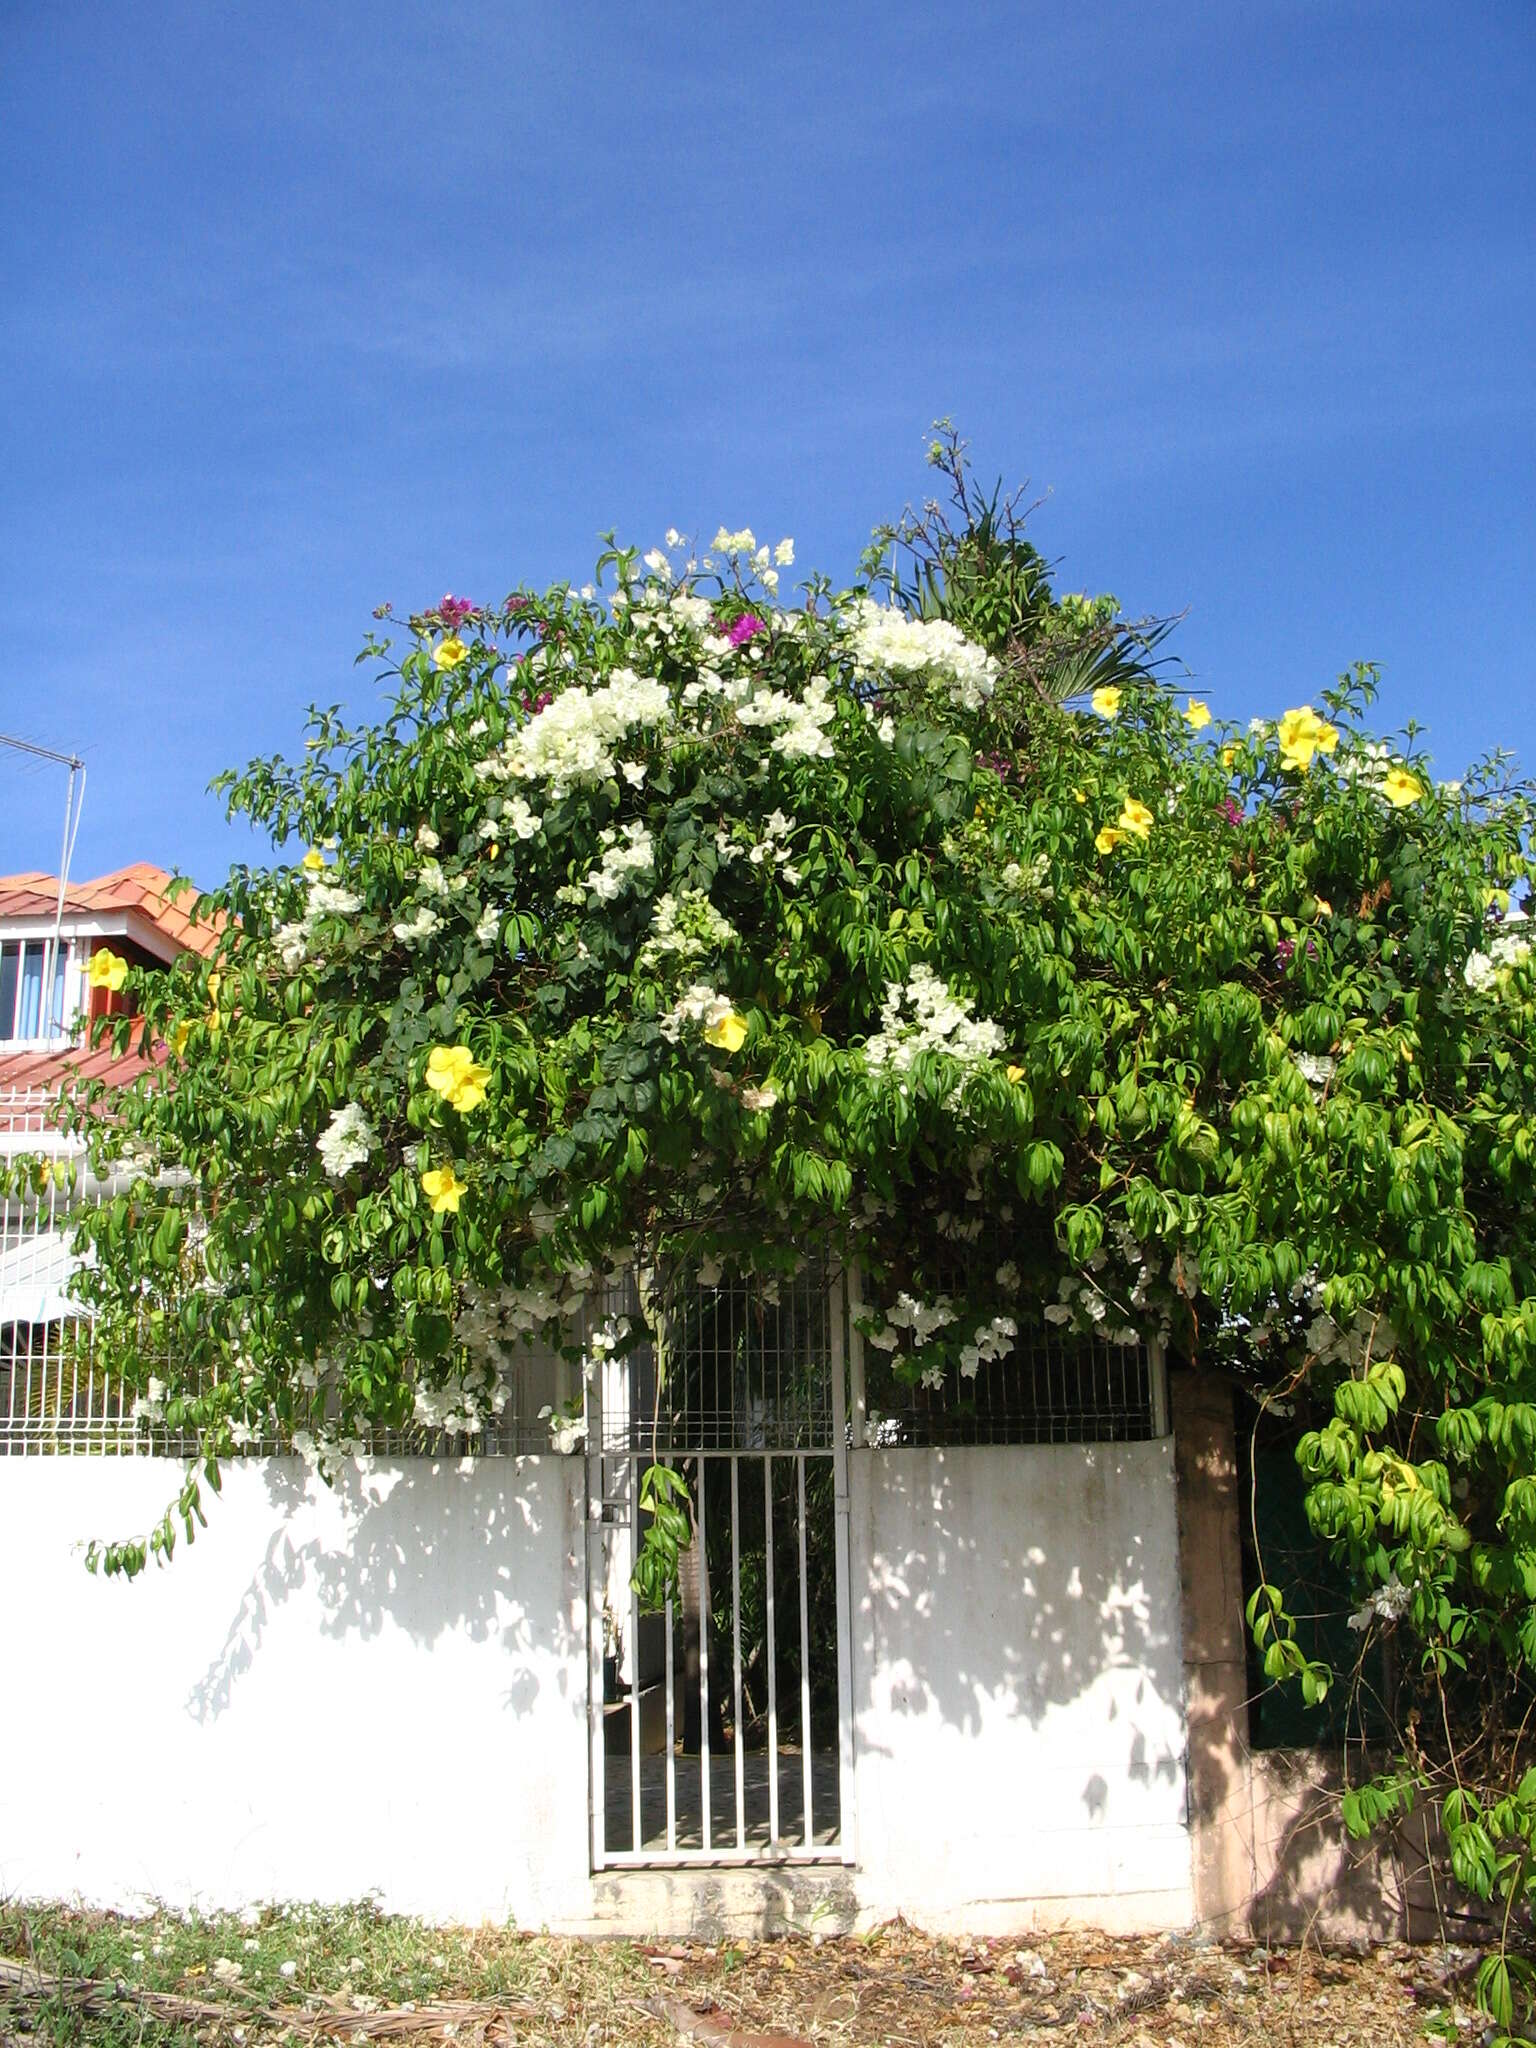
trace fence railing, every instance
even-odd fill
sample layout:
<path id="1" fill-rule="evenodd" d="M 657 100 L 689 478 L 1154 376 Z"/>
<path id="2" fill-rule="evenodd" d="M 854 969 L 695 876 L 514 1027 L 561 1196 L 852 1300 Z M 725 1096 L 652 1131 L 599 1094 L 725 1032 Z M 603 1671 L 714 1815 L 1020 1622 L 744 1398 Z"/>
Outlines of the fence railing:
<path id="1" fill-rule="evenodd" d="M 43 1158 L 72 1172 L 47 1176 L 9 1175 L 0 1187 L 0 1457 L 83 1454 L 183 1456 L 197 1450 L 195 1437 L 145 1422 L 134 1413 L 135 1399 L 104 1360 L 94 1318 L 72 1291 L 81 1260 L 72 1229 L 83 1208 L 100 1205 L 112 1188 L 86 1175 L 83 1148 L 54 1126 L 52 1094 L 40 1089 L 0 1090 L 0 1173 L 24 1159 Z M 515 1456 L 551 1449 L 548 1411 L 568 1389 L 570 1369 L 551 1349 L 530 1350 L 506 1376 L 507 1405 L 486 1429 L 470 1438 L 423 1427 L 369 1431 L 362 1448 L 377 1456 Z M 286 1434 L 261 1426 L 239 1450 L 246 1457 L 292 1451 Z"/>
<path id="2" fill-rule="evenodd" d="M 71 1285 L 78 1264 L 71 1240 L 71 1218 L 89 1195 L 50 1176 L 42 1184 L 6 1189 L 0 1196 L 0 1455 L 57 1453 L 78 1448 L 140 1449 L 124 1391 L 112 1385 L 97 1358 L 91 1321 L 72 1298 Z M 80 1167 L 80 1150 L 52 1126 L 50 1093 L 39 1089 L 13 1089 L 0 1096 L 0 1172 L 27 1156 Z"/>
<path id="3" fill-rule="evenodd" d="M 1162 1434 L 1167 1428 L 1162 1360 L 1144 1347 L 1093 1342 L 1025 1321 L 1010 1352 L 971 1377 L 931 1391 L 896 1382 L 887 1358 L 866 1347 L 849 1319 L 842 1283 L 815 1265 L 780 1284 L 731 1276 L 698 1290 L 676 1322 L 673 1359 L 661 1388 L 649 1345 L 599 1366 L 597 1388 L 550 1345 L 525 1346 L 508 1358 L 501 1414 L 471 1438 L 422 1427 L 371 1431 L 361 1446 L 371 1454 L 515 1456 L 581 1445 L 587 1420 L 596 1424 L 587 1451 L 752 1450 L 794 1452 L 831 1447 L 834 1406 L 830 1372 L 845 1372 L 852 1447 L 1135 1441 Z M 0 1170 L 25 1155 L 69 1164 L 74 1173 L 15 1179 L 0 1195 L 0 1456 L 71 1454 L 189 1455 L 196 1441 L 140 1419 L 129 1394 L 103 1359 L 94 1320 L 71 1291 L 80 1260 L 71 1228 L 82 1208 L 105 1200 L 112 1186 L 86 1176 L 81 1149 L 52 1126 L 46 1090 L 0 1091 Z M 593 1300 L 588 1319 L 595 1329 L 618 1313 L 638 1315 L 632 1282 Z M 258 1422 L 242 1451 L 253 1456 L 292 1450 L 283 1434 Z"/>

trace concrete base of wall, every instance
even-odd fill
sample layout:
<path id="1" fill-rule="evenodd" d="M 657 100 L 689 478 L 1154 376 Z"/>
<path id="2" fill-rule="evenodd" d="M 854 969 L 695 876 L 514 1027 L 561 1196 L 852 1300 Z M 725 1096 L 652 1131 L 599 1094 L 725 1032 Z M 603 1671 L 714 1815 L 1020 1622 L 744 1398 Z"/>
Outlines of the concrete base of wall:
<path id="1" fill-rule="evenodd" d="M 845 1934 L 875 1924 L 859 1900 L 856 1874 L 844 1868 L 808 1869 L 800 1865 L 776 1868 L 675 1871 L 639 1870 L 601 1874 L 593 1878 L 591 1920 L 585 1931 L 599 1936 L 649 1937 L 714 1943 L 734 1939 L 759 1939 L 810 1933 Z"/>
<path id="2" fill-rule="evenodd" d="M 711 1942 L 811 1933 L 842 1934 L 868 1931 L 899 1918 L 927 1933 L 958 1938 L 1019 1939 L 1064 1930 L 1098 1931 L 1111 1936 L 1176 1931 L 1189 1925 L 1187 1902 L 1167 1890 L 1009 1899 L 988 1897 L 935 1904 L 919 1885 L 906 1889 L 871 1882 L 868 1874 L 854 1869 L 814 1869 L 786 1866 L 781 1869 L 633 1870 L 593 1878 L 591 1920 L 563 1931 L 595 1935 Z"/>
<path id="3" fill-rule="evenodd" d="M 1253 1755 L 1250 1768 L 1251 1895 L 1246 1920 L 1257 1937 L 1280 1942 L 1319 1939 L 1349 1945 L 1387 1940 L 1418 1942 L 1483 1940 L 1490 1928 L 1491 1910 L 1446 1880 L 1447 1857 L 1434 1809 L 1422 1807 L 1395 1827 L 1361 1842 L 1350 1838 L 1338 1814 L 1343 1777 L 1336 1759 L 1309 1752 L 1275 1751 Z"/>

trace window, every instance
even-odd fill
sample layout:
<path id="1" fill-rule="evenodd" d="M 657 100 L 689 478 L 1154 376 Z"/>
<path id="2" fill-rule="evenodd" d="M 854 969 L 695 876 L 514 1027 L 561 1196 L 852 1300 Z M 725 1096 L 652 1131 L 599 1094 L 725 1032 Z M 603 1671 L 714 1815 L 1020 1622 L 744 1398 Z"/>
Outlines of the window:
<path id="1" fill-rule="evenodd" d="M 70 943 L 60 941 L 56 962 L 51 961 L 52 942 L 43 938 L 0 942 L 0 1041 L 33 1040 L 62 1033 L 65 1028 L 65 996 Z M 45 1002 L 51 1016 L 46 1031 L 43 1021 Z M 44 986 L 51 979 L 51 1002 Z"/>

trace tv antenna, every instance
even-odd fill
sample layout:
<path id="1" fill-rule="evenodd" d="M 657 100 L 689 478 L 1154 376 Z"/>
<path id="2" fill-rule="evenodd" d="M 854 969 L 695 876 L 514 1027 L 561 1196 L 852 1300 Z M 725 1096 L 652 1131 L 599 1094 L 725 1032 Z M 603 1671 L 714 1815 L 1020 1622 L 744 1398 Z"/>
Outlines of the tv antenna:
<path id="1" fill-rule="evenodd" d="M 45 947 L 42 1006 L 38 1034 L 45 1039 L 51 1035 L 60 957 L 60 937 L 69 873 L 79 828 L 85 790 L 86 768 L 82 759 L 15 736 L 0 733 L 0 746 L 63 766 L 69 770 L 54 927 Z"/>

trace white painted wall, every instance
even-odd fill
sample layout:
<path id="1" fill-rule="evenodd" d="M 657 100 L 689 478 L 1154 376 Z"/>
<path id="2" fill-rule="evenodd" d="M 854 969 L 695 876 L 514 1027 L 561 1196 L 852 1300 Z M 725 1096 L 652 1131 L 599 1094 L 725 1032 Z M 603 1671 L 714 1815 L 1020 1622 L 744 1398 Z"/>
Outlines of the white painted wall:
<path id="1" fill-rule="evenodd" d="M 326 1490 L 296 1459 L 249 1460 L 230 1468 L 198 1544 L 132 1585 L 90 1578 L 76 1549 L 82 1538 L 145 1529 L 180 1486 L 176 1460 L 78 1457 L 5 1460 L 0 1466 L 0 1604 L 8 1666 L 0 1700 L 0 1892 L 131 1906 L 147 1898 L 224 1907 L 273 1898 L 342 1901 L 376 1893 L 385 1907 L 445 1920 L 512 1916 L 523 1925 L 585 1920 L 589 1908 L 581 1460 L 550 1458 L 482 1460 L 473 1472 L 412 1459 Z"/>
<path id="2" fill-rule="evenodd" d="M 474 1470 L 410 1459 L 328 1490 L 290 1458 L 234 1465 L 197 1545 L 131 1586 L 86 1575 L 82 1539 L 145 1529 L 178 1488 L 180 1464 L 162 1459 L 55 1457 L 0 1461 L 0 1606 L 7 1651 L 0 1709 L 0 1892 L 119 1906 L 377 1897 L 386 1908 L 442 1919 L 670 1935 L 878 1921 L 898 1911 L 935 1930 L 1008 1931 L 1064 1922 L 1143 1928 L 1188 1924 L 1190 1897 L 1171 1445 L 857 1452 L 850 1457 L 857 1870 L 589 1875 L 582 1459 L 483 1459 Z"/>
<path id="3" fill-rule="evenodd" d="M 1186 1807 L 1178 1562 L 1172 1442 L 1131 1445 L 859 1451 L 850 1454 L 850 1579 L 853 1605 L 857 1886 L 862 1907 L 876 1918 L 899 1911 L 926 1926 L 983 1933 L 1072 1922 L 1137 1929 L 1188 1925 L 1192 1911 Z"/>

